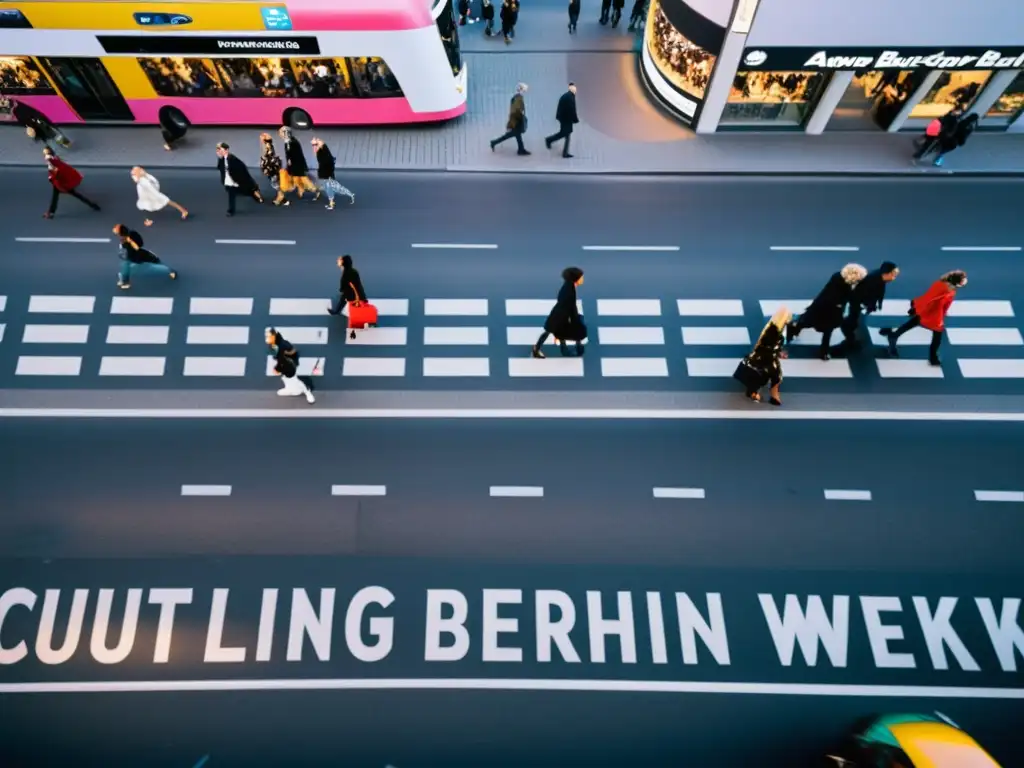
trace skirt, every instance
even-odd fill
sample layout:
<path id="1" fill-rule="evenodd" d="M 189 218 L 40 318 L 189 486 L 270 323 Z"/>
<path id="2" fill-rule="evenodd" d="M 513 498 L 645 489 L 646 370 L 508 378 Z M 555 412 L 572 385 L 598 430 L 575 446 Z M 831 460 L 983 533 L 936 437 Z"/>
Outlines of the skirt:
<path id="1" fill-rule="evenodd" d="M 295 183 L 291 175 L 287 171 L 282 169 L 279 173 L 279 191 L 286 192 L 292 191 L 295 187 Z"/>

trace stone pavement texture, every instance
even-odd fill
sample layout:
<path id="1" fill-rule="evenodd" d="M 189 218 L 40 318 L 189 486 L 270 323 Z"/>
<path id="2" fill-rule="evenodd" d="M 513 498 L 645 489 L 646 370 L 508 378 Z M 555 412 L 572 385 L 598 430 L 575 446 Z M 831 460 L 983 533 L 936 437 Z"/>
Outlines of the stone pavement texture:
<path id="1" fill-rule="evenodd" d="M 481 24 L 462 28 L 463 56 L 469 68 L 468 113 L 453 122 L 433 126 L 317 129 L 316 133 L 329 142 L 343 169 L 368 169 L 527 172 L 712 174 L 716 173 L 859 174 L 1024 174 L 1024 136 L 978 133 L 966 147 L 950 155 L 943 170 L 910 162 L 911 135 L 876 133 L 827 133 L 823 135 L 742 133 L 699 137 L 654 105 L 638 77 L 635 34 L 598 26 L 593 19 L 582 19 L 578 36 L 568 36 L 563 11 L 542 7 L 522 15 L 515 41 L 510 45 L 483 35 Z M 226 140 L 247 163 L 256 164 L 260 127 L 192 129 L 184 145 L 172 154 L 165 152 L 156 127 L 71 127 L 68 132 L 74 143 L 68 159 L 81 166 L 129 165 L 195 167 L 211 165 L 215 143 Z M 556 130 L 555 104 L 570 80 L 578 84 L 581 122 L 573 137 L 573 159 L 561 159 L 559 148 L 544 150 L 543 136 Z M 487 142 L 504 131 L 508 103 L 517 82 L 528 83 L 527 106 L 531 126 L 525 140 L 533 156 L 517 157 L 513 141 L 491 152 Z M 39 162 L 39 149 L 12 125 L 0 128 L 0 165 L 33 165 Z"/>

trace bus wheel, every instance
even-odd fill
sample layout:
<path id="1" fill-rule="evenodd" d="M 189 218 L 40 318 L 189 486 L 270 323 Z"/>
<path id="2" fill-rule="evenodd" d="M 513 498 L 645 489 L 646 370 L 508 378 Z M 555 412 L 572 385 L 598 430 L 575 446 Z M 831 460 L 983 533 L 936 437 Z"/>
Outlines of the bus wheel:
<path id="1" fill-rule="evenodd" d="M 296 108 L 285 111 L 283 123 L 297 130 L 308 130 L 312 128 L 313 122 L 309 114 L 305 111 L 301 109 Z"/>
<path id="2" fill-rule="evenodd" d="M 165 106 L 160 109 L 158 116 L 159 124 L 162 126 L 179 128 L 183 131 L 187 129 L 190 125 L 189 120 L 181 110 L 172 106 Z"/>

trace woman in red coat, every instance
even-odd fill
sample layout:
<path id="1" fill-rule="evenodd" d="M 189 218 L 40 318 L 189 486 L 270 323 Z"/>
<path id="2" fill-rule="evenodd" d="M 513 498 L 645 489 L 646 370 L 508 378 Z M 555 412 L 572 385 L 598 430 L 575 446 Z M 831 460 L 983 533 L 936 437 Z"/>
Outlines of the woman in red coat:
<path id="1" fill-rule="evenodd" d="M 899 356 L 896 346 L 898 338 L 912 328 L 920 326 L 932 332 L 932 338 L 929 351 L 929 363 L 934 366 L 939 366 L 941 362 L 938 356 L 938 352 L 944 329 L 944 320 L 955 298 L 957 290 L 967 285 L 967 277 L 965 272 L 957 270 L 945 274 L 929 288 L 927 292 L 911 302 L 910 319 L 897 329 L 887 328 L 880 331 L 882 335 L 888 338 L 889 352 L 894 358 Z"/>
<path id="2" fill-rule="evenodd" d="M 53 189 L 49 208 L 43 217 L 47 219 L 52 219 L 56 211 L 61 194 L 68 194 L 78 199 L 96 211 L 101 210 L 99 206 L 77 191 L 77 187 L 82 183 L 82 176 L 77 170 L 60 159 L 51 148 L 47 147 L 42 150 L 47 163 L 48 177 Z"/>

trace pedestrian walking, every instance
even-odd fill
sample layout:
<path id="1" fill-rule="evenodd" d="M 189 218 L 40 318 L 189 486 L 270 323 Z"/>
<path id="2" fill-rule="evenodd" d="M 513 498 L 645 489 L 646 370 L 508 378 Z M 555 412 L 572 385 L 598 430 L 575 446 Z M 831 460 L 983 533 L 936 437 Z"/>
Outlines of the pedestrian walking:
<path id="1" fill-rule="evenodd" d="M 475 22 L 475 19 L 471 18 L 471 4 L 470 0 L 459 0 L 458 5 L 459 21 L 459 25 L 463 26 L 468 23 L 471 24 Z"/>
<path id="2" fill-rule="evenodd" d="M 336 161 L 326 144 L 320 138 L 313 138 L 311 142 L 313 147 L 318 166 L 317 177 L 319 189 L 327 196 L 329 203 L 326 208 L 333 211 L 335 207 L 335 196 L 339 194 L 348 197 L 350 204 L 354 204 L 355 196 L 350 190 L 339 183 L 335 178 L 336 168 Z"/>
<path id="3" fill-rule="evenodd" d="M 279 134 L 284 143 L 285 168 L 280 175 L 280 187 L 282 192 L 288 192 L 293 189 L 297 190 L 298 197 L 301 199 L 306 191 L 317 193 L 316 187 L 309 177 L 309 169 L 300 143 L 294 136 L 290 128 L 280 127 Z"/>
<path id="4" fill-rule="evenodd" d="M 563 283 L 558 293 L 555 305 L 546 319 L 543 331 L 532 349 L 532 357 L 542 359 L 546 357 L 541 348 L 550 335 L 559 342 L 561 354 L 568 357 L 567 341 L 574 341 L 577 356 L 583 356 L 585 350 L 583 343 L 587 337 L 587 329 L 580 314 L 577 302 L 577 288 L 583 284 L 584 272 L 577 267 L 567 267 L 562 273 Z"/>
<path id="5" fill-rule="evenodd" d="M 266 342 L 271 351 L 275 361 L 274 374 L 281 376 L 282 388 L 277 391 L 277 395 L 285 397 L 304 396 L 309 404 L 314 404 L 315 400 L 312 389 L 312 377 L 298 376 L 298 368 L 300 357 L 297 349 L 280 334 L 278 330 L 272 327 L 267 330 Z"/>
<path id="6" fill-rule="evenodd" d="M 522 138 L 527 129 L 528 121 L 524 96 L 528 89 L 526 83 L 519 83 L 516 88 L 516 93 L 511 99 L 506 133 L 490 142 L 491 151 L 495 150 L 496 146 L 513 137 L 518 145 L 517 154 L 522 156 L 533 154 L 526 149 Z"/>
<path id="7" fill-rule="evenodd" d="M 137 272 L 147 272 L 165 275 L 172 280 L 177 279 L 178 272 L 164 263 L 153 253 L 144 247 L 144 241 L 139 233 L 122 224 L 118 224 L 113 229 L 113 233 L 119 238 L 120 248 L 121 267 L 118 276 L 117 285 L 123 290 L 128 290 L 131 286 L 132 275 Z"/>
<path id="8" fill-rule="evenodd" d="M 556 109 L 556 119 L 560 127 L 559 131 L 545 139 L 546 148 L 550 149 L 553 143 L 560 140 L 564 140 L 562 158 L 572 158 L 573 155 L 569 153 L 571 137 L 574 129 L 574 125 L 579 123 L 576 101 L 577 86 L 570 81 L 567 90 L 559 99 Z"/>
<path id="9" fill-rule="evenodd" d="M 746 397 L 756 402 L 762 401 L 760 391 L 766 385 L 770 385 L 770 403 L 774 406 L 782 406 L 780 391 L 783 374 L 781 360 L 787 356 L 783 348 L 785 340 L 785 332 L 791 323 L 792 313 L 785 307 L 780 307 L 772 317 L 762 331 L 752 351 L 742 360 L 733 376 L 744 385 Z"/>
<path id="10" fill-rule="evenodd" d="M 611 10 L 611 0 L 601 0 L 601 9 L 599 21 L 600 25 L 605 25 L 608 23 Z"/>
<path id="11" fill-rule="evenodd" d="M 264 201 L 261 195 L 258 184 L 254 181 L 248 169 L 242 161 L 230 152 L 229 144 L 221 142 L 216 147 L 216 152 L 219 159 L 217 165 L 222 185 L 226 190 L 228 198 L 227 217 L 233 217 L 236 212 L 236 200 L 239 193 L 247 197 L 251 197 L 261 205 Z"/>
<path id="12" fill-rule="evenodd" d="M 624 8 L 625 0 L 613 0 L 612 7 L 613 9 L 611 17 L 611 26 L 616 29 L 621 20 L 622 13 Z"/>
<path id="13" fill-rule="evenodd" d="M 81 201 L 95 211 L 100 211 L 101 207 L 77 191 L 83 180 L 82 174 L 76 169 L 59 158 L 51 148 L 47 146 L 43 150 L 43 155 L 47 165 L 48 179 L 52 187 L 51 200 L 47 212 L 43 214 L 43 218 L 52 220 L 57 209 L 60 195 L 67 194 Z"/>
<path id="14" fill-rule="evenodd" d="M 132 167 L 130 174 L 136 186 L 138 196 L 137 205 L 138 209 L 147 212 L 153 212 L 161 210 L 169 206 L 177 210 L 181 215 L 181 220 L 187 220 L 189 213 L 185 208 L 172 200 L 165 194 L 161 192 L 159 181 L 140 166 Z M 148 227 L 154 223 L 151 218 L 144 219 L 144 225 Z"/>
<path id="15" fill-rule="evenodd" d="M 484 34 L 489 37 L 493 35 L 495 14 L 495 11 L 491 0 L 483 0 L 481 14 L 482 18 L 485 23 Z"/>
<path id="16" fill-rule="evenodd" d="M 511 34 L 513 26 L 512 18 L 513 18 L 512 0 L 503 0 L 499 15 L 501 23 L 501 29 L 504 40 L 506 44 L 511 44 Z"/>
<path id="17" fill-rule="evenodd" d="M 860 348 L 857 333 L 862 316 L 870 315 L 882 309 L 887 285 L 898 277 L 900 270 L 894 262 L 884 261 L 879 268 L 871 271 L 854 287 L 849 305 L 849 311 L 841 326 L 844 337 L 844 341 L 837 352 L 853 352 Z"/>
<path id="18" fill-rule="evenodd" d="M 939 118 L 932 120 L 926 128 L 924 135 L 917 140 L 916 149 L 912 157 L 916 161 L 921 159 L 938 147 L 941 140 L 944 136 L 951 136 L 954 132 L 959 119 L 960 113 L 954 109 Z"/>
<path id="19" fill-rule="evenodd" d="M 938 355 L 944 329 L 944 321 L 959 289 L 967 285 L 967 274 L 960 269 L 945 274 L 932 284 L 926 293 L 912 301 L 908 320 L 897 329 L 889 328 L 881 329 L 880 334 L 887 338 L 889 354 L 893 357 L 899 357 L 897 346 L 898 339 L 905 333 L 913 328 L 920 326 L 932 332 L 932 337 L 929 349 L 929 363 L 933 366 L 941 366 L 941 361 Z"/>
<path id="20" fill-rule="evenodd" d="M 570 34 L 576 34 L 578 20 L 581 10 L 581 0 L 569 0 L 568 7 L 568 15 L 569 19 L 568 28 Z"/>
<path id="21" fill-rule="evenodd" d="M 520 3 L 516 0 L 511 0 L 510 26 L 509 35 L 511 39 L 515 39 L 515 31 L 518 20 L 520 9 Z"/>
<path id="22" fill-rule="evenodd" d="M 979 117 L 975 112 L 959 121 L 951 133 L 940 135 L 939 144 L 939 154 L 933 162 L 933 166 L 940 167 L 944 164 L 944 156 L 962 146 L 966 143 L 977 127 Z"/>
<path id="23" fill-rule="evenodd" d="M 265 132 L 260 135 L 261 148 L 260 155 L 260 173 L 268 179 L 276 194 L 272 203 L 276 206 L 289 206 L 290 202 L 281 189 L 281 179 L 283 163 L 274 146 L 273 137 Z"/>
<path id="24" fill-rule="evenodd" d="M 862 281 L 867 274 L 867 269 L 858 264 L 851 263 L 832 275 L 824 287 L 796 322 L 789 323 L 786 328 L 786 342 L 792 342 L 805 328 L 812 328 L 822 334 L 818 356 L 823 360 L 830 360 L 830 342 L 833 331 L 842 325 L 846 306 L 851 301 L 854 287 Z"/>
<path id="25" fill-rule="evenodd" d="M 353 258 L 347 254 L 337 259 L 337 265 L 341 271 L 339 289 L 327 313 L 333 315 L 341 315 L 347 303 L 368 300 L 358 271 L 353 265 Z"/>
<path id="26" fill-rule="evenodd" d="M 647 0 L 635 0 L 632 10 L 628 27 L 628 31 L 634 31 L 642 27 L 646 13 L 647 4 Z"/>

